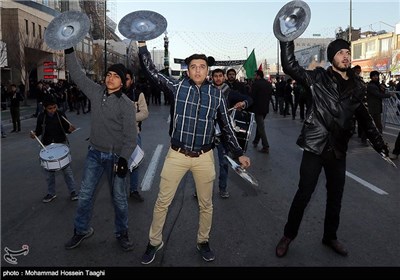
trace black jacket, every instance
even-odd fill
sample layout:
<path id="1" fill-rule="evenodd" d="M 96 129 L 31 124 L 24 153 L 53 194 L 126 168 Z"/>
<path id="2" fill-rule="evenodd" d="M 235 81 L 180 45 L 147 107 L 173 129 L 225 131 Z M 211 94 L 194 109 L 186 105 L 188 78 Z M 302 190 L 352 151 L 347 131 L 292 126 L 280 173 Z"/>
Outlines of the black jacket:
<path id="1" fill-rule="evenodd" d="M 284 72 L 289 75 L 298 82 L 310 88 L 312 95 L 312 106 L 303 125 L 301 133 L 296 143 L 305 150 L 317 154 L 321 154 L 325 148 L 332 148 L 335 152 L 337 158 L 344 158 L 346 154 L 349 140 L 352 135 L 351 131 L 353 126 L 353 116 L 355 116 L 359 124 L 367 134 L 367 138 L 371 141 L 375 150 L 379 152 L 386 151 L 386 146 L 382 137 L 374 124 L 372 119 L 367 109 L 363 103 L 363 99 L 365 90 L 365 85 L 360 78 L 354 75 L 352 71 L 347 71 L 353 85 L 343 92 L 339 89 L 340 85 L 331 67 L 326 70 L 320 67 L 313 70 L 306 70 L 299 65 L 294 56 L 294 42 L 280 42 L 281 50 L 281 59 Z"/>
<path id="2" fill-rule="evenodd" d="M 70 124 L 63 118 L 66 118 L 65 114 L 57 109 L 53 116 L 49 116 L 47 112 L 43 112 L 38 115 L 35 133 L 38 137 L 42 135 L 42 143 L 46 146 L 52 143 L 63 143 L 67 142 L 66 133 L 70 133 L 68 131 Z"/>
<path id="3" fill-rule="evenodd" d="M 251 95 L 254 101 L 253 105 L 251 109 L 254 113 L 258 115 L 262 115 L 265 117 L 269 112 L 269 104 L 271 99 L 272 93 L 272 84 L 263 78 L 261 79 L 253 81 Z"/>

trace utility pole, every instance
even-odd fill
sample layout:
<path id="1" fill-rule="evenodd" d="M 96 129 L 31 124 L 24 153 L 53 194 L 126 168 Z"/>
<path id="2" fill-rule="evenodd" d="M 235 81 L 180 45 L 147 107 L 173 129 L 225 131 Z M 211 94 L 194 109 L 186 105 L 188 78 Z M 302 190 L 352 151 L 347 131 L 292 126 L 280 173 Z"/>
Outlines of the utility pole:
<path id="1" fill-rule="evenodd" d="M 104 74 L 106 74 L 107 70 L 107 35 L 106 31 L 107 23 L 106 25 L 107 8 L 107 0 L 104 0 Z"/>
<path id="2" fill-rule="evenodd" d="M 279 57 L 279 40 L 277 40 L 277 76 L 279 76 L 279 60 L 280 62 Z"/>
<path id="3" fill-rule="evenodd" d="M 349 39 L 350 44 L 352 40 L 352 0 L 348 0 L 350 1 L 350 22 L 349 31 L 349 35 L 348 37 Z"/>

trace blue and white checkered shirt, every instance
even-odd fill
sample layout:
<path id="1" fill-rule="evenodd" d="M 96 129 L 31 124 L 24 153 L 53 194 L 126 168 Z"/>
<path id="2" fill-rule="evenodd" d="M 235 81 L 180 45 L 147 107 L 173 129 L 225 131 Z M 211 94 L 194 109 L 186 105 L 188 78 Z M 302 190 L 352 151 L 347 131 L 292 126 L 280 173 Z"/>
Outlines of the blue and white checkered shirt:
<path id="1" fill-rule="evenodd" d="M 230 118 L 228 115 L 226 102 L 220 90 L 206 80 L 200 87 L 196 86 L 192 80 L 186 77 L 181 80 L 177 80 L 171 77 L 166 76 L 160 73 L 156 70 L 146 47 L 139 47 L 139 56 L 147 72 L 156 83 L 161 83 L 173 93 L 174 97 L 174 104 L 173 127 L 171 138 L 171 143 L 185 149 L 198 152 L 204 148 L 213 145 L 215 132 L 215 124 L 217 121 L 220 127 L 223 139 L 227 144 L 228 148 L 232 153 L 235 158 L 243 155 L 243 151 L 239 145 L 235 135 L 230 124 Z"/>

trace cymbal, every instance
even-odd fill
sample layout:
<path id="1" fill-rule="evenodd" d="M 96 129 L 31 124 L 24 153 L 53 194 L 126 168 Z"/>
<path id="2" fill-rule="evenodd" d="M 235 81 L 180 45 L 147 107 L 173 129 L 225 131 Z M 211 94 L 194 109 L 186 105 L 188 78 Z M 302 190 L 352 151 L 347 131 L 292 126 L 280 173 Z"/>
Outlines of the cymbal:
<path id="1" fill-rule="evenodd" d="M 255 186 L 258 186 L 259 184 L 257 179 L 253 176 L 246 170 L 244 169 L 237 163 L 231 158 L 227 155 L 223 155 L 228 159 L 229 164 L 230 162 L 231 167 L 238 175 L 251 184 Z"/>
<path id="2" fill-rule="evenodd" d="M 90 21 L 87 15 L 81 12 L 75 11 L 68 11 L 62 13 L 53 19 L 48 26 L 46 30 L 44 35 L 44 39 L 48 47 L 54 50 L 62 50 L 70 48 L 74 46 L 81 41 L 82 41 L 88 32 L 90 27 Z"/>
<path id="3" fill-rule="evenodd" d="M 275 37 L 280 41 L 285 42 L 292 41 L 299 37 L 306 29 L 310 21 L 311 15 L 311 11 L 307 3 L 303 1 L 299 0 L 294 0 L 289 2 L 282 7 L 277 14 L 273 23 L 273 29 Z"/>
<path id="4" fill-rule="evenodd" d="M 167 22 L 165 18 L 161 15 L 155 12 L 146 10 L 140 10 L 128 14 L 121 19 L 118 25 L 118 29 L 121 34 L 127 38 L 132 40 L 141 41 L 147 41 L 156 38 L 162 34 L 166 30 L 167 26 Z"/>

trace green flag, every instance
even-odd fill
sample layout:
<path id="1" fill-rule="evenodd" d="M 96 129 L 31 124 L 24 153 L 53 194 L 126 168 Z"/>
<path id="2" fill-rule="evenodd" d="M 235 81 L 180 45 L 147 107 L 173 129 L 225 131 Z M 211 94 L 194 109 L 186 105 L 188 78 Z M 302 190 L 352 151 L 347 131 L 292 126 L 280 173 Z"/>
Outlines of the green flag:
<path id="1" fill-rule="evenodd" d="M 257 66 L 255 54 L 254 49 L 253 49 L 250 55 L 247 59 L 243 65 L 244 70 L 245 68 L 246 73 L 246 77 L 249 79 L 254 79 L 255 75 L 255 71 L 257 70 Z"/>

